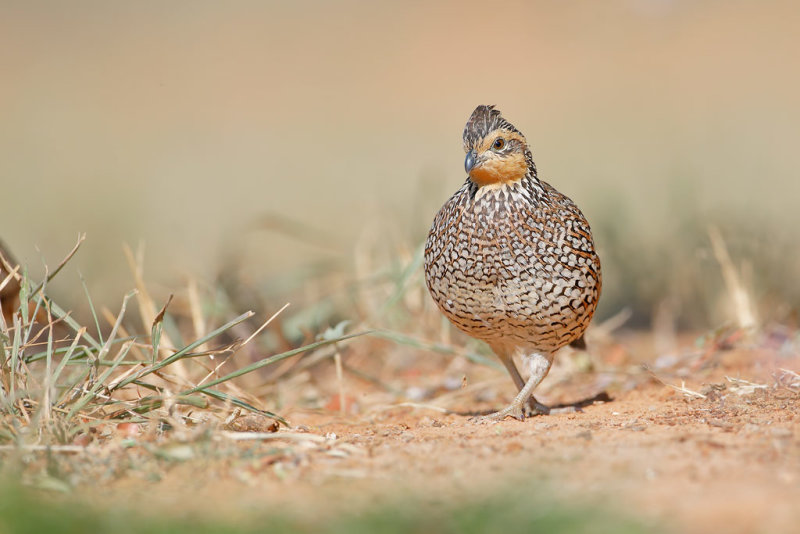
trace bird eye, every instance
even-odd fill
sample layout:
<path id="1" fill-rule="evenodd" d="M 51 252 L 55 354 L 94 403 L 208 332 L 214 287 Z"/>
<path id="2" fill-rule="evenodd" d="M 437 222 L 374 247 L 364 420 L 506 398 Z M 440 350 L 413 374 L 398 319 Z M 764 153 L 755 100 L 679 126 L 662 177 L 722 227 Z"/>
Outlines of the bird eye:
<path id="1" fill-rule="evenodd" d="M 496 150 L 500 150 L 504 148 L 506 144 L 506 141 L 502 138 L 497 138 L 492 145 L 492 148 Z"/>

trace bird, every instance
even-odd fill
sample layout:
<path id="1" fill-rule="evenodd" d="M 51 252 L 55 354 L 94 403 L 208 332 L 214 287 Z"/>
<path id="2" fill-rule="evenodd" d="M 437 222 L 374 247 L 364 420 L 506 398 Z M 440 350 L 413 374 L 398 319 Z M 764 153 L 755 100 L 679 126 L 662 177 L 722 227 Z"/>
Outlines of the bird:
<path id="1" fill-rule="evenodd" d="M 455 327 L 488 345 L 506 368 L 519 391 L 509 406 L 480 419 L 499 422 L 509 416 L 521 420 L 529 416 L 549 413 L 549 408 L 537 401 L 533 393 L 550 370 L 556 351 L 567 345 L 584 346 L 584 334 L 596 310 L 602 287 L 601 267 L 588 221 L 573 201 L 539 177 L 526 137 L 492 105 L 480 105 L 472 113 L 463 131 L 466 180 L 436 214 L 424 246 L 424 272 L 427 287 L 437 306 Z M 523 379 L 515 363 L 515 356 L 527 369 L 530 378 Z"/>

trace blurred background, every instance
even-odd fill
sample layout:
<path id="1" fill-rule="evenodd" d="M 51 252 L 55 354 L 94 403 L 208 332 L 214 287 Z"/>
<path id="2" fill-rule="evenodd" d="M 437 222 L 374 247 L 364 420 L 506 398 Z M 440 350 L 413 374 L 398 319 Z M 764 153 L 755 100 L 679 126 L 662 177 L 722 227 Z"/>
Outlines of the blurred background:
<path id="1" fill-rule="evenodd" d="M 529 139 L 541 176 L 577 202 L 592 224 L 603 262 L 605 281 L 600 318 L 631 310 L 630 325 L 647 327 L 664 311 L 678 327 L 708 328 L 730 320 L 730 305 L 707 232 L 717 227 L 736 267 L 766 318 L 790 322 L 800 300 L 798 235 L 800 107 L 800 7 L 792 1 L 589 0 L 573 2 L 199 2 L 0 2 L 0 236 L 36 278 L 60 260 L 83 231 L 88 239 L 67 270 L 81 272 L 95 301 L 116 309 L 122 293 L 134 285 L 121 247 L 145 245 L 145 277 L 166 291 L 179 291 L 188 276 L 210 285 L 228 274 L 270 294 L 303 289 L 297 273 L 337 272 L 347 284 L 369 274 L 364 257 L 409 263 L 439 207 L 464 180 L 461 129 L 476 104 L 495 104 Z M 50 290 L 77 307 L 86 300 L 74 274 L 57 279 Z"/>

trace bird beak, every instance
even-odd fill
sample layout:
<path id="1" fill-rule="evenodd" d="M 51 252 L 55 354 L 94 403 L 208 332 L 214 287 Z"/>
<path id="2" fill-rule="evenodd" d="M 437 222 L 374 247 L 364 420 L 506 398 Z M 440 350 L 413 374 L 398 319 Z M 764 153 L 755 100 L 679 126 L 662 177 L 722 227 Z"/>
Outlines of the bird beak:
<path id="1" fill-rule="evenodd" d="M 465 170 L 468 174 L 472 170 L 475 165 L 476 159 L 476 154 L 474 150 L 470 150 L 466 155 L 465 164 Z"/>

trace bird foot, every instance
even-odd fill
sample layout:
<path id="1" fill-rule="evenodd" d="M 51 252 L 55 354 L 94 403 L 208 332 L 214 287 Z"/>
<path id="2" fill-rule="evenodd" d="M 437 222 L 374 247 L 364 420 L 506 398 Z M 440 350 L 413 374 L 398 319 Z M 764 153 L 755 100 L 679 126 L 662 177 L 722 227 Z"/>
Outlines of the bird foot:
<path id="1" fill-rule="evenodd" d="M 521 406 L 516 406 L 512 404 L 504 409 L 497 412 L 481 416 L 476 416 L 470 419 L 471 422 L 481 424 L 499 422 L 503 420 L 507 417 L 512 417 L 520 421 L 524 421 L 525 415 Z"/>
<path id="2" fill-rule="evenodd" d="M 534 398 L 532 396 L 526 406 L 526 416 L 531 417 L 539 415 L 549 415 L 553 411 L 549 407 L 539 402 Z"/>
<path id="3" fill-rule="evenodd" d="M 472 417 L 471 421 L 475 423 L 483 423 L 498 422 L 503 420 L 508 417 L 512 417 L 522 422 L 526 418 L 541 415 L 545 415 L 550 413 L 550 408 L 538 402 L 531 398 L 527 403 L 513 403 L 500 411 L 486 415 Z"/>

